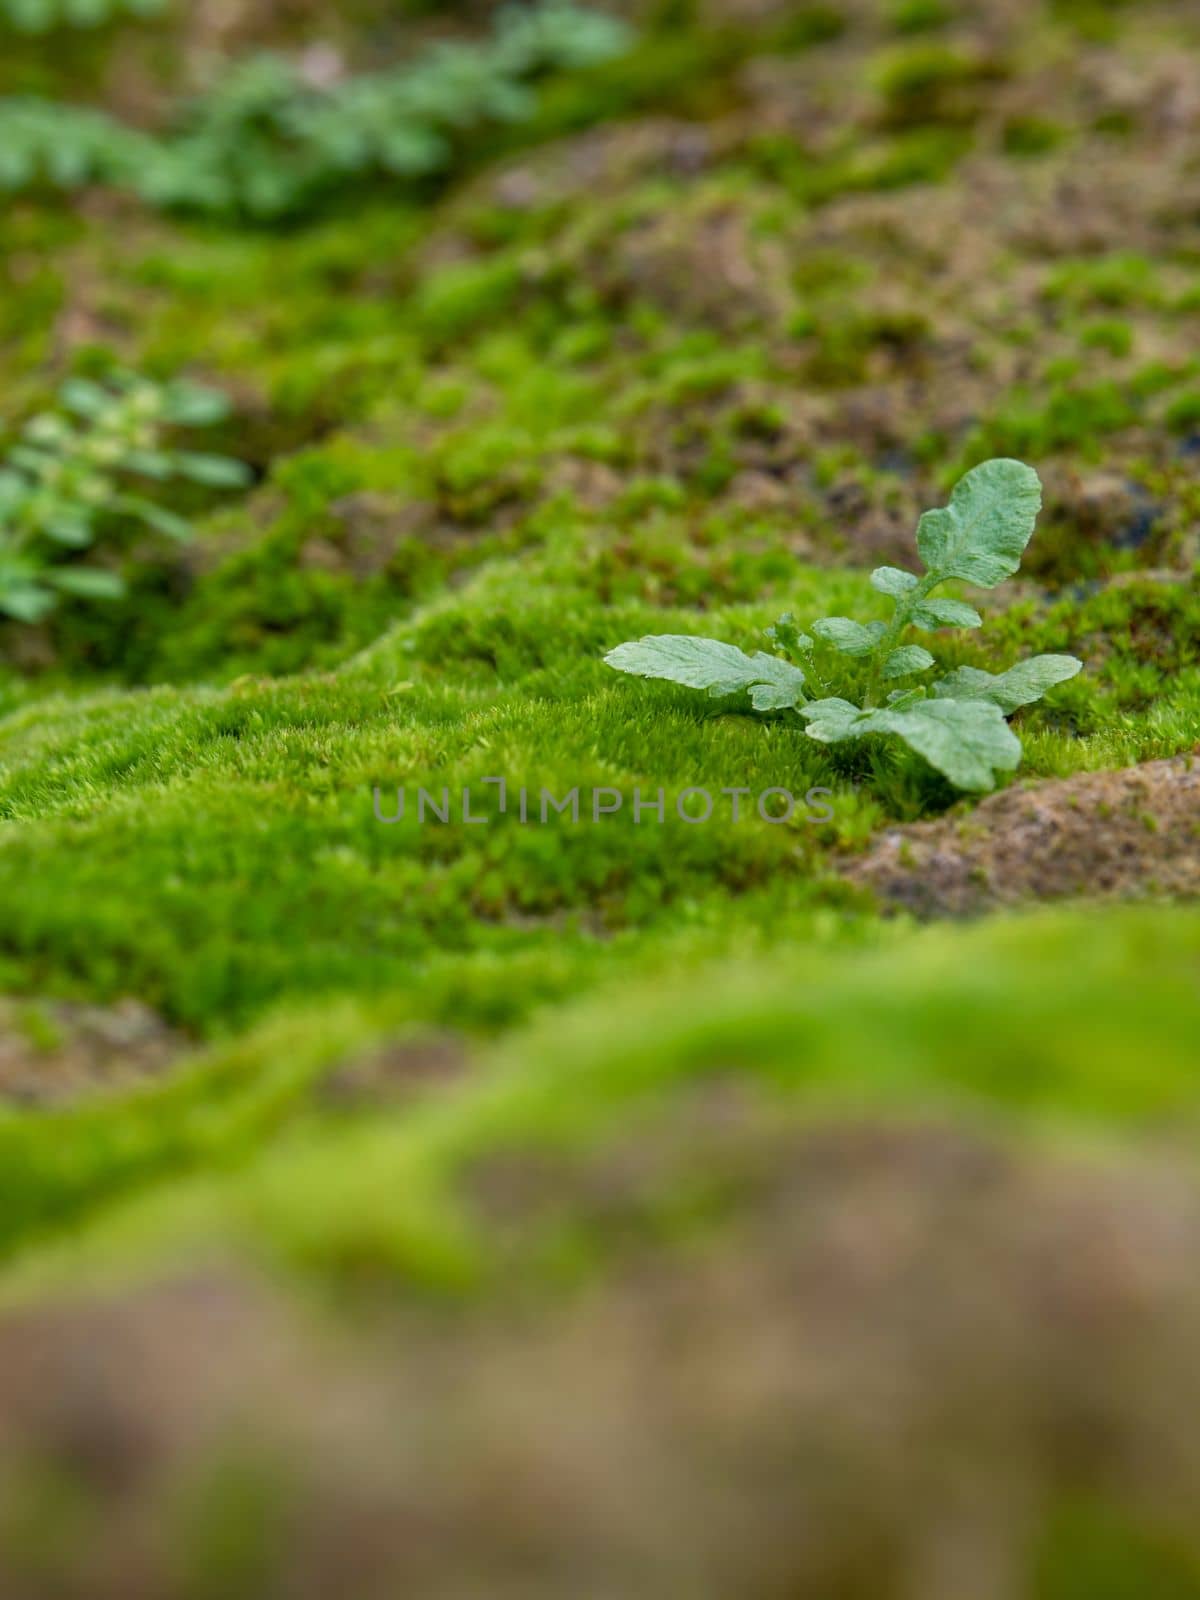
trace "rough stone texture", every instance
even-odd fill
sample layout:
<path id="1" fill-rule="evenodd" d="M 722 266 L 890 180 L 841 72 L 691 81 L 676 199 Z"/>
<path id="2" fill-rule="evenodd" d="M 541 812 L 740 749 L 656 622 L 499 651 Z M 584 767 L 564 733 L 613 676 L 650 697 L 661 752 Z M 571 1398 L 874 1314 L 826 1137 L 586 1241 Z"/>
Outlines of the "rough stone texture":
<path id="1" fill-rule="evenodd" d="M 871 888 L 884 901 L 924 916 L 966 915 L 1000 905 L 1073 896 L 1186 898 L 1200 894 L 1200 759 L 1185 756 L 1117 771 L 1101 771 L 1031 786 L 1018 784 L 981 802 L 966 819 L 950 817 L 886 830 L 864 857 L 848 862 L 842 871 L 850 881 Z"/>

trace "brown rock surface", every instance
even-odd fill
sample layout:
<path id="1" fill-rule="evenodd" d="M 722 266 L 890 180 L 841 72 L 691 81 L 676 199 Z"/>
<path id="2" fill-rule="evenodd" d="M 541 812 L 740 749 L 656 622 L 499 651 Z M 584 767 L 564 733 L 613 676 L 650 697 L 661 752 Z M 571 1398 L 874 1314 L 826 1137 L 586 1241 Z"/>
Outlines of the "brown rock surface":
<path id="1" fill-rule="evenodd" d="M 848 880 L 871 888 L 882 900 L 924 916 L 967 915 L 1000 905 L 1073 896 L 1186 898 L 1200 894 L 1200 759 L 1181 756 L 1116 771 L 1101 771 L 1034 785 L 1016 785 L 985 800 L 965 818 L 950 817 L 887 830 L 865 855 L 842 869 Z"/>
<path id="2" fill-rule="evenodd" d="M 187 1048 L 187 1041 L 148 1007 L 130 998 L 110 1007 L 59 1001 L 19 1001 L 0 998 L 0 1102 L 40 1106 L 61 1103 L 87 1094 L 128 1089 L 165 1071 Z"/>

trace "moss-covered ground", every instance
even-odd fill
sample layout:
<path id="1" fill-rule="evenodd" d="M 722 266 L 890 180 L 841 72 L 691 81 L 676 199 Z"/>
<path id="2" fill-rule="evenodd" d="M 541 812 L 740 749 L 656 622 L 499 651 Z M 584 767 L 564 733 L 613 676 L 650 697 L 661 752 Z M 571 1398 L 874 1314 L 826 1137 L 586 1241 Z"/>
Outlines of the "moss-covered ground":
<path id="1" fill-rule="evenodd" d="M 833 753 L 785 717 L 758 718 L 605 668 L 604 651 L 641 633 L 698 632 L 754 649 L 779 614 L 883 616 L 870 568 L 911 562 L 914 519 L 976 461 L 1015 454 L 1039 468 L 1046 507 L 1020 581 L 982 599 L 983 631 L 937 641 L 944 660 L 999 670 L 1033 651 L 1074 652 L 1085 672 L 1018 716 L 1024 782 L 1070 809 L 1078 776 L 1200 755 L 1200 26 L 1190 5 L 1087 0 L 799 5 L 717 0 L 641 8 L 625 59 L 543 84 L 536 118 L 465 154 L 456 178 L 426 193 L 375 188 L 282 230 L 165 216 L 115 193 L 12 198 L 0 213 L 0 405 L 17 423 L 71 376 L 121 367 L 215 383 L 234 403 L 210 445 L 251 462 L 258 482 L 246 495 L 194 494 L 195 540 L 119 547 L 129 593 L 0 631 L 0 1293 L 21 1336 L 49 1341 L 44 1383 L 65 1383 L 59 1428 L 0 1396 L 0 1576 L 14 1595 L 319 1595 L 350 1549 L 368 1549 L 353 1594 L 950 1597 L 1200 1596 L 1195 1446 L 1154 1385 L 1169 1370 L 1190 1406 L 1196 1381 L 1154 1353 L 1196 1322 L 1186 1266 L 1162 1240 L 1191 1237 L 1200 1082 L 1200 910 L 1163 890 L 1162 855 L 1127 843 L 1114 881 L 1023 881 L 1017 903 L 964 922 L 897 914 L 852 867 L 897 827 L 940 818 L 969 838 L 975 803 L 896 750 Z M 373 1525 L 377 1441 L 362 1412 L 404 1405 L 367 1387 L 304 1434 L 307 1462 L 328 1448 L 341 1487 L 224 1451 L 205 1419 L 242 1403 L 168 1362 L 155 1381 L 192 1395 L 162 1438 L 118 1379 L 81 1376 L 75 1346 L 121 1352 L 179 1340 L 179 1313 L 148 1284 L 213 1271 L 238 1307 L 266 1290 L 348 1350 L 296 1358 L 262 1426 L 287 1462 L 289 1416 L 396 1338 L 437 1393 L 449 1349 L 466 1386 L 420 1437 L 474 1465 L 404 1490 L 389 1515 L 442 1531 L 428 1560 Z M 335 40 L 351 61 L 474 16 L 232 5 L 225 32 L 187 17 L 12 48 L 0 91 L 72 92 L 144 121 L 219 51 Z M 734 1335 L 713 1262 L 756 1263 L 790 1284 L 786 1218 L 825 1217 L 801 1301 L 855 1273 L 889 1294 L 853 1304 L 886 1319 L 850 1386 L 897 1431 L 878 1456 L 819 1409 L 824 1357 L 846 1325 L 782 1313 L 800 1374 Z M 694 1293 L 702 1440 L 729 1489 L 728 1523 L 685 1535 L 707 1501 L 674 1467 L 689 1455 L 691 1390 L 606 1439 L 587 1386 L 655 1384 L 649 1333 L 624 1342 L 642 1282 Z M 839 1486 L 826 1528 L 864 1517 L 864 1542 L 796 1531 L 782 1485 L 808 1428 Z M 956 1337 L 980 1348 L 953 1366 L 944 1411 L 956 1421 L 1047 1394 L 1038 1445 L 976 1430 L 946 1446 L 930 1388 Z M 828 792 L 819 812 L 685 821 L 673 800 L 688 788 Z M 299 1574 L 274 1523 L 291 1489 L 329 1513 Z M 940 1520 L 903 1479 L 908 1385 L 920 1462 L 962 1459 L 966 1485 L 928 1473 Z M 1013 1318 L 929 1312 L 975 1294 L 966 1259 L 993 1263 Z M 1088 1409 L 1041 1347 L 1089 1346 L 1089 1383 L 1126 1410 Z M 545 1410 L 520 1406 L 514 1327 L 547 1352 Z M 892 1155 L 849 1162 L 809 1143 L 827 1129 L 874 1129 Z M 664 1526 L 644 1527 L 612 1464 L 645 1445 L 639 1495 L 664 1495 Z M 499 1533 L 481 1503 L 511 1467 L 527 1521 Z M 253 1392 L 264 1340 L 255 1313 L 230 1348 L 237 1380 Z M 1174 809 L 1170 844 L 1194 884 L 1200 820 Z M 561 1468 L 565 1534 L 545 1541 L 534 1508 Z M 571 1365 L 590 1325 L 614 1362 Z M 1105 1236 L 1125 1193 L 1145 1232 Z M 135 1308 L 93 1328 L 79 1297 Z M 592 820 L 592 790 L 620 791 L 621 811 Z M 450 821 L 416 814 L 419 788 L 450 805 Z M 1029 1207 L 1052 1218 L 1043 1247 L 1022 1232 Z M 942 1129 L 901 1161 L 886 1140 Z M 122 1478 L 143 1423 L 150 1467 Z M 541 808 L 579 788 L 581 820 Z"/>

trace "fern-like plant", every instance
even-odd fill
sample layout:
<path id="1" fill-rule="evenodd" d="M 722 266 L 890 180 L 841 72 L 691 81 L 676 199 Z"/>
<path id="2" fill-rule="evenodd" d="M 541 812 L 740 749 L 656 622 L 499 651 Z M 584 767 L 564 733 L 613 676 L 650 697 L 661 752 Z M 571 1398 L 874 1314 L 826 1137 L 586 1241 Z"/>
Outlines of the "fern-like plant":
<path id="1" fill-rule="evenodd" d="M 892 601 L 891 620 L 862 623 L 842 616 L 816 620 L 806 634 L 787 616 L 767 632 L 777 654 L 757 652 L 751 657 L 728 643 L 690 636 L 650 636 L 618 646 L 604 658 L 612 668 L 638 676 L 664 679 L 722 697 L 748 693 L 752 707 L 759 712 L 795 711 L 811 739 L 830 745 L 880 736 L 899 738 L 961 790 L 991 790 L 997 773 L 1016 770 L 1022 746 L 1005 719 L 1080 671 L 1082 662 L 1070 655 L 1040 655 L 996 675 L 966 665 L 937 677 L 935 656 L 921 644 L 905 642 L 910 628 L 923 632 L 982 626 L 980 613 L 961 600 L 934 595 L 950 579 L 990 589 L 1017 572 L 1040 510 L 1041 490 L 1037 472 L 1017 460 L 995 459 L 976 467 L 957 484 L 947 507 L 923 514 L 915 536 L 923 574 L 885 566 L 872 573 L 872 586 Z"/>
<path id="2" fill-rule="evenodd" d="M 97 182 L 133 191 L 152 205 L 214 215 L 233 215 L 268 222 L 297 216 L 342 191 L 348 180 L 423 179 L 451 169 L 471 137 L 492 126 L 529 117 L 537 106 L 530 82 L 545 71 L 582 67 L 610 59 L 624 48 L 629 30 L 613 18 L 579 9 L 565 0 L 548 0 L 541 5 L 503 10 L 490 39 L 480 43 L 438 43 L 408 64 L 326 86 L 314 84 L 294 62 L 266 53 L 233 65 L 207 94 L 187 105 L 174 129 L 159 138 L 126 127 L 103 114 L 34 100 L 0 101 L 0 188 L 15 192 L 48 183 L 69 189 Z"/>
<path id="3" fill-rule="evenodd" d="M 627 29 L 613 19 L 579 9 L 561 0 L 541 5 L 501 11 L 492 39 L 478 44 L 442 42 L 430 47 L 413 63 L 324 87 L 312 84 L 294 64 L 279 56 L 258 56 L 238 65 L 186 113 L 179 136 L 164 143 L 138 178 L 142 196 L 158 204 L 214 212 L 237 212 L 268 221 L 307 210 L 352 178 L 423 178 L 450 168 L 465 137 L 488 126 L 529 117 L 537 104 L 527 84 L 538 74 L 551 69 L 578 67 L 609 59 L 624 47 Z"/>
<path id="4" fill-rule="evenodd" d="M 113 598 L 124 592 L 121 577 L 111 569 L 82 563 L 77 558 L 107 528 L 137 523 L 176 540 L 188 537 L 189 523 L 153 498 L 146 486 L 181 479 L 220 488 L 240 488 L 250 481 L 250 469 L 232 458 L 180 449 L 166 441 L 175 429 L 212 425 L 228 413 L 226 398 L 211 389 L 183 383 L 160 384 L 121 375 L 104 384 L 75 378 L 60 390 L 60 408 L 40 414 L 26 424 L 0 467 L 0 614 L 24 622 L 39 621 L 64 593 L 94 599 Z"/>

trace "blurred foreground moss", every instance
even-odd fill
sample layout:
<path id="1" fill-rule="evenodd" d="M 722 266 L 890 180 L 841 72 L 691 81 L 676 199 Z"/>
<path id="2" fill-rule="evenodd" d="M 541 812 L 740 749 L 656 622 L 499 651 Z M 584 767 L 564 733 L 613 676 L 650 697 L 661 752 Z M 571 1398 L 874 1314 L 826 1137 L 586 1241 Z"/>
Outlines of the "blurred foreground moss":
<path id="1" fill-rule="evenodd" d="M 1183 1143 L 1200 1107 L 1200 915 L 1194 909 L 1048 910 L 962 928 L 936 927 L 858 954 L 800 942 L 788 950 L 689 963 L 551 1011 L 492 1050 L 477 1049 L 460 1082 L 403 1106 L 332 1110 L 313 1090 L 322 1077 L 405 1030 L 398 1008 L 351 1004 L 277 1017 L 232 1045 L 218 1047 L 170 1085 L 117 1101 L 49 1115 L 8 1116 L 0 1124 L 0 1202 L 13 1287 L 64 1272 L 236 1247 L 322 1268 L 442 1284 L 486 1281 L 500 1263 L 489 1248 L 489 1229 L 465 1205 L 463 1183 L 477 1162 L 505 1153 L 534 1163 L 540 1152 L 593 1150 L 650 1114 L 662 1116 L 699 1081 L 714 1078 L 758 1085 L 772 1096 L 779 1116 L 955 1113 L 1085 1142 L 1151 1136 Z M 569 1204 L 552 1219 L 557 1236 L 567 1228 L 576 1267 L 594 1257 L 598 1242 L 573 1228 Z M 502 1257 L 504 1272 L 537 1272 L 545 1239 Z M 653 1205 L 640 1224 L 655 1231 Z M 54 1236 L 69 1221 L 69 1242 Z"/>

